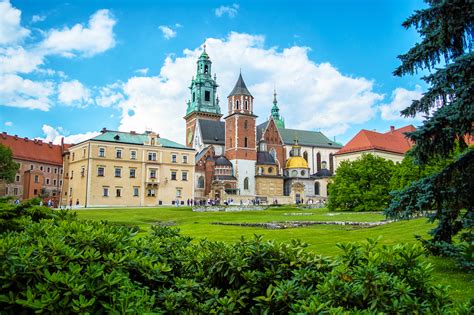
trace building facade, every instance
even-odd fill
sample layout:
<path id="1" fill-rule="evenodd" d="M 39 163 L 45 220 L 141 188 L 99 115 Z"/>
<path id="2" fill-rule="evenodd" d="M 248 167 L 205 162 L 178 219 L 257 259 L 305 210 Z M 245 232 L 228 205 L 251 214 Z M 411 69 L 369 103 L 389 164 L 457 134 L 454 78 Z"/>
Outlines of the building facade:
<path id="1" fill-rule="evenodd" d="M 161 137 L 153 132 L 140 133 L 130 132 L 120 132 L 103 129 L 100 135 L 70 147 L 64 158 L 64 169 L 65 175 L 63 191 L 61 202 L 62 206 L 98 207 L 119 206 L 149 206 L 178 204 L 186 204 L 188 200 L 193 199 L 194 157 L 195 150 Z"/>
<path id="2" fill-rule="evenodd" d="M 294 140 L 298 139 L 298 153 L 305 162 L 306 173 L 303 181 L 308 182 L 304 189 L 304 194 L 316 198 L 327 198 L 326 187 L 317 190 L 315 185 L 327 185 L 327 175 L 334 171 L 334 155 L 342 146 L 326 137 L 322 132 L 286 128 L 284 119 L 281 115 L 275 91 L 273 101 L 268 117 L 264 123 L 257 124 L 257 117 L 254 113 L 255 100 L 246 85 L 241 72 L 227 99 L 227 115 L 221 120 L 221 112 L 216 92 L 216 75 L 212 78 L 210 74 L 211 61 L 205 49 L 197 61 L 196 77 L 191 80 L 191 100 L 187 102 L 185 119 L 186 123 L 186 140 L 187 146 L 195 148 L 197 152 L 195 159 L 196 170 L 194 184 L 197 199 L 221 199 L 256 198 L 264 199 L 293 196 L 291 190 L 293 186 L 292 182 L 303 180 L 302 176 L 291 178 L 287 171 L 287 161 L 292 158 Z M 312 176 L 321 171 L 325 174 L 325 180 Z"/>
<path id="3" fill-rule="evenodd" d="M 9 196 L 19 200 L 28 199 L 38 197 L 47 201 L 51 200 L 55 205 L 59 202 L 63 178 L 62 154 L 68 145 L 55 145 L 50 142 L 48 143 L 35 139 L 22 138 L 16 135 L 9 135 L 4 131 L 0 136 L 0 143 L 8 147 L 12 150 L 13 160 L 21 165 L 17 172 L 13 183 L 0 182 L 0 197 Z"/>

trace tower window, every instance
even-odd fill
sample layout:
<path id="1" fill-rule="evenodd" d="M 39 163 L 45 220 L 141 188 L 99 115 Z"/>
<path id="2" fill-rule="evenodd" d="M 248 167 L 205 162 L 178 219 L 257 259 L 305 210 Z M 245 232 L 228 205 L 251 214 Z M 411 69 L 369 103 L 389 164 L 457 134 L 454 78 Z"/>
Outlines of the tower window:
<path id="1" fill-rule="evenodd" d="M 205 91 L 205 101 L 209 102 L 210 100 L 210 91 Z"/>
<path id="2" fill-rule="evenodd" d="M 245 110 L 246 110 L 250 109 L 248 107 L 248 102 L 246 99 L 245 104 Z"/>
<path id="3" fill-rule="evenodd" d="M 248 190 L 249 188 L 249 179 L 247 176 L 244 180 L 244 190 Z"/>
<path id="4" fill-rule="evenodd" d="M 316 195 L 320 195 L 320 186 L 319 182 L 315 182 L 314 187 L 314 194 Z"/>
<path id="5" fill-rule="evenodd" d="M 192 95 L 192 101 L 195 102 L 195 92 L 193 92 Z"/>
<path id="6" fill-rule="evenodd" d="M 237 99 L 236 104 L 236 109 L 239 109 L 239 102 Z"/>
<path id="7" fill-rule="evenodd" d="M 204 73 L 207 74 L 208 74 L 208 65 L 205 65 L 204 69 Z"/>
<path id="8" fill-rule="evenodd" d="M 248 147 L 248 139 L 246 136 L 244 139 L 244 147 Z"/>

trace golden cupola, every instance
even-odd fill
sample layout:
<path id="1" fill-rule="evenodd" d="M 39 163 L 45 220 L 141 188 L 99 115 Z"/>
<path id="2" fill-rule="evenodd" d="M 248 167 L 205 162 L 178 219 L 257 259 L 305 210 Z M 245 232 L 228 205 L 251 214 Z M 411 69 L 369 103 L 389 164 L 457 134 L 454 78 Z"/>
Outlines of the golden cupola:
<path id="1" fill-rule="evenodd" d="M 287 159 L 285 166 L 286 169 L 292 169 L 296 168 L 301 169 L 305 169 L 309 168 L 308 163 L 302 156 L 301 158 L 301 146 L 299 146 L 298 141 L 299 140 L 295 139 L 295 142 L 292 148 L 289 159 Z"/>

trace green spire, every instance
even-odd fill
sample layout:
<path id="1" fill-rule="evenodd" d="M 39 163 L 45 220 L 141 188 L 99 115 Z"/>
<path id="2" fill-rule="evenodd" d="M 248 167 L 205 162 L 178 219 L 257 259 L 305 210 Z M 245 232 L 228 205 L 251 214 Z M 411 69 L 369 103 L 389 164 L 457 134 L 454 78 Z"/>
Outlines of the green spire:
<path id="1" fill-rule="evenodd" d="M 279 108 L 277 104 L 276 94 L 277 96 L 277 94 L 275 89 L 274 91 L 274 96 L 273 105 L 271 111 L 271 115 L 273 118 L 277 127 L 280 128 L 285 128 L 285 125 L 283 117 L 279 114 Z"/>
<path id="2" fill-rule="evenodd" d="M 191 91 L 191 99 L 187 103 L 186 115 L 187 115 L 193 112 L 202 112 L 207 113 L 220 114 L 220 109 L 216 95 L 216 90 L 218 86 L 216 82 L 216 74 L 213 79 L 211 72 L 211 67 L 212 63 L 206 51 L 206 46 L 204 43 L 204 48 L 197 62 L 196 76 L 192 78 L 190 89 Z"/>

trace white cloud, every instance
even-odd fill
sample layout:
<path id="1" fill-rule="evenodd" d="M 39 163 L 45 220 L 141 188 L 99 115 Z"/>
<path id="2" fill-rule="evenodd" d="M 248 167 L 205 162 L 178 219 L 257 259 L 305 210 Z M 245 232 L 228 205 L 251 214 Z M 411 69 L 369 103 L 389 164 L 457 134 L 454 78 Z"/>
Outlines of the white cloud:
<path id="1" fill-rule="evenodd" d="M 236 82 L 240 67 L 247 86 L 255 98 L 255 112 L 259 117 L 257 122 L 262 122 L 269 116 L 273 97 L 273 87 L 277 87 L 279 106 L 288 128 L 301 128 L 313 130 L 327 130 L 330 136 L 344 133 L 350 124 L 366 122 L 376 114 L 375 104 L 382 99 L 383 95 L 373 92 L 373 81 L 364 78 L 347 76 L 341 73 L 329 63 L 316 64 L 308 58 L 308 48 L 297 46 L 280 49 L 274 47 L 264 48 L 265 40 L 263 36 L 234 33 L 230 33 L 226 39 L 209 38 L 206 42 L 208 52 L 212 61 L 212 71 L 216 73 L 219 86 L 218 90 L 221 100 L 221 109 L 223 114 L 227 113 L 226 97 Z M 133 77 L 124 83 L 123 93 L 126 99 L 119 104 L 122 110 L 121 131 L 137 130 L 143 131 L 147 128 L 151 128 L 164 136 L 183 143 L 185 138 L 184 129 L 185 123 L 182 118 L 186 108 L 185 102 L 190 98 L 189 83 L 195 72 L 195 63 L 202 51 L 202 48 L 186 49 L 181 57 L 167 56 L 158 76 L 143 77 Z"/>
<path id="2" fill-rule="evenodd" d="M 123 89 L 123 85 L 120 81 L 120 83 L 116 83 L 108 85 L 99 89 L 99 96 L 97 96 L 95 100 L 97 105 L 101 106 L 102 107 L 109 107 L 114 105 L 118 105 L 124 98 L 122 92 L 121 94 L 122 87 Z"/>
<path id="3" fill-rule="evenodd" d="M 147 74 L 149 70 L 149 68 L 140 68 L 142 69 L 137 69 L 135 72 L 139 74 L 146 75 L 147 75 Z"/>
<path id="4" fill-rule="evenodd" d="M 33 15 L 31 21 L 33 23 L 41 22 L 45 20 L 46 18 L 46 16 L 44 15 Z"/>
<path id="5" fill-rule="evenodd" d="M 72 144 L 81 142 L 87 140 L 96 136 L 100 134 L 99 132 L 88 132 L 80 134 L 64 135 L 64 128 L 60 127 L 55 128 L 49 125 L 44 124 L 42 127 L 42 130 L 45 137 L 40 139 L 47 142 L 52 142 L 55 144 L 60 144 L 63 137 L 64 139 L 64 143 Z"/>
<path id="6" fill-rule="evenodd" d="M 59 85 L 58 92 L 58 100 L 67 105 L 80 106 L 86 106 L 92 102 L 92 100 L 90 97 L 90 91 L 81 83 L 77 80 L 72 80 L 74 81 L 64 82 Z"/>
<path id="7" fill-rule="evenodd" d="M 382 119 L 387 120 L 420 120 L 423 118 L 419 115 L 414 118 L 406 118 L 401 116 L 400 112 L 404 109 L 411 105 L 412 101 L 420 99 L 422 96 L 422 89 L 418 84 L 413 91 L 402 88 L 396 88 L 392 93 L 391 98 L 391 102 L 387 104 L 381 104 L 379 107 L 381 114 Z"/>
<path id="8" fill-rule="evenodd" d="M 13 126 L 13 122 L 9 121 L 7 121 L 3 124 L 8 127 L 9 127 Z"/>
<path id="9" fill-rule="evenodd" d="M 54 29 L 48 32 L 47 37 L 40 46 L 50 54 L 59 54 L 65 57 L 72 57 L 79 55 L 89 57 L 107 50 L 115 46 L 115 42 L 113 28 L 116 22 L 109 10 L 103 9 L 97 11 L 91 16 L 87 28 L 81 24 L 77 24 L 70 28 L 66 27 L 60 30 Z"/>
<path id="10" fill-rule="evenodd" d="M 23 47 L 18 46 L 14 47 L 0 48 L 0 63 L 3 73 L 30 73 L 36 70 L 41 65 L 44 63 L 42 54 L 35 51 L 29 51 L 24 49 Z"/>
<path id="11" fill-rule="evenodd" d="M 0 98 L 2 101 L 2 105 L 22 108 L 37 109 L 47 112 L 52 105 L 50 97 L 54 92 L 54 83 L 47 81 L 39 82 L 35 82 L 28 79 L 23 79 L 22 77 L 12 74 L 8 74 L 0 77 Z"/>
<path id="12" fill-rule="evenodd" d="M 159 28 L 163 34 L 164 38 L 166 39 L 170 39 L 176 37 L 177 33 L 177 32 L 170 27 L 169 26 L 161 25 Z"/>
<path id="13" fill-rule="evenodd" d="M 239 5 L 237 4 L 233 4 L 230 6 L 220 6 L 220 7 L 215 9 L 215 14 L 217 17 L 221 17 L 226 14 L 231 18 L 235 17 L 238 13 Z"/>
<path id="14" fill-rule="evenodd" d="M 20 25 L 21 19 L 21 11 L 13 7 L 9 1 L 0 1 L 0 45 L 13 44 L 18 42 L 30 34 L 30 31 Z"/>

